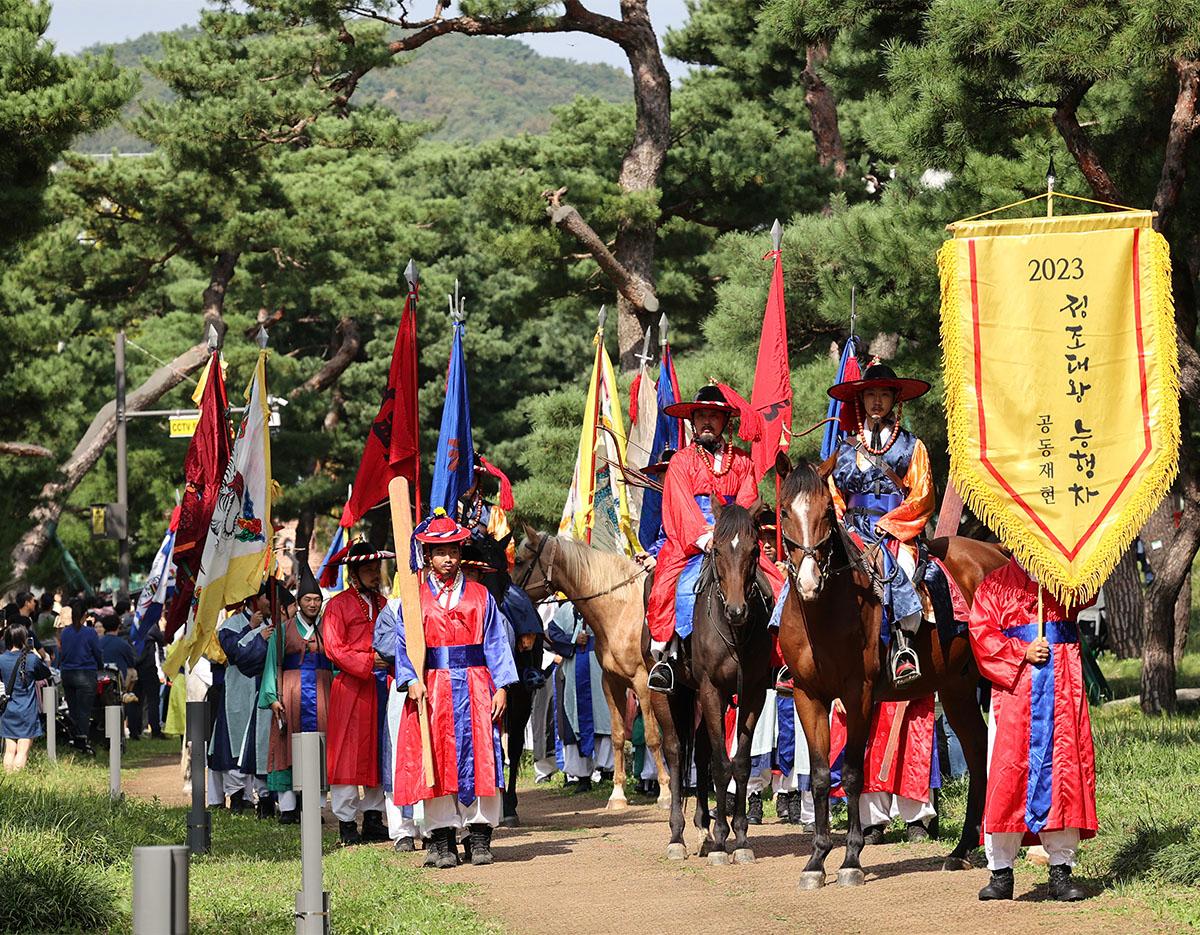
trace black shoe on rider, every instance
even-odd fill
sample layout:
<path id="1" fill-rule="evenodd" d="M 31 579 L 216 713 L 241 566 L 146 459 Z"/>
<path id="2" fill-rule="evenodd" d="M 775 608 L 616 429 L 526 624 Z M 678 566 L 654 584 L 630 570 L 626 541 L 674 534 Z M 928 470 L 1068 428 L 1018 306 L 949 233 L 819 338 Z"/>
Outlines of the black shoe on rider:
<path id="1" fill-rule="evenodd" d="M 748 795 L 747 808 L 747 819 L 749 824 L 756 825 L 761 825 L 763 822 L 763 804 L 761 792 L 755 792 Z"/>
<path id="2" fill-rule="evenodd" d="M 900 687 L 918 679 L 921 675 L 917 654 L 911 645 L 908 636 L 903 631 L 897 630 L 893 636 L 891 652 L 891 665 L 892 679 L 894 687 Z"/>
<path id="3" fill-rule="evenodd" d="M 648 688 L 652 691 L 663 694 L 672 694 L 675 687 L 675 672 L 670 659 L 662 658 L 653 665 L 648 676 Z"/>

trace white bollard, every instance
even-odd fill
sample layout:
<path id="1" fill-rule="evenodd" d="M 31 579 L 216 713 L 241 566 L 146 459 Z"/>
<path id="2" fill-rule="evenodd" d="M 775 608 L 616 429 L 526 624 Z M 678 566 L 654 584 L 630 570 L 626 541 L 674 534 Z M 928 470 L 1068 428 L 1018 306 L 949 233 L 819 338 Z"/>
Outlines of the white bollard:
<path id="1" fill-rule="evenodd" d="M 322 796 L 325 791 L 325 734 L 318 732 L 296 732 L 292 738 L 292 769 L 294 790 L 302 796 L 301 831 L 302 887 L 296 898 L 296 935 L 328 935 L 330 928 L 330 909 L 329 894 L 323 890 L 321 824 Z"/>
<path id="2" fill-rule="evenodd" d="M 132 869 L 133 935 L 189 935 L 189 848 L 185 845 L 134 847 Z"/>
<path id="3" fill-rule="evenodd" d="M 121 745 L 123 738 L 123 728 L 122 709 L 120 705 L 111 705 L 105 707 L 105 723 L 106 735 L 109 741 L 109 792 L 111 801 L 118 801 L 121 797 Z"/>
<path id="4" fill-rule="evenodd" d="M 56 688 L 52 683 L 43 687 L 42 702 L 46 720 L 46 733 L 47 755 L 50 762 L 57 762 L 57 712 L 58 708 Z"/>

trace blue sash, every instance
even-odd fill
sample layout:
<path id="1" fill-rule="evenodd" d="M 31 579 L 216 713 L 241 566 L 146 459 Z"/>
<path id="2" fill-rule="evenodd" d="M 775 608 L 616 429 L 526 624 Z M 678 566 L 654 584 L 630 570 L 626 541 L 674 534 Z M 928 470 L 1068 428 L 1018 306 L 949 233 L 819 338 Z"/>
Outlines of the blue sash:
<path id="1" fill-rule="evenodd" d="M 1078 643 L 1079 637 L 1077 625 L 1072 621 L 1045 621 L 1045 636 L 1051 647 L 1051 656 L 1045 664 L 1033 666 L 1031 682 L 1029 755 L 1025 825 L 1031 832 L 1038 833 L 1046 826 L 1052 799 L 1055 683 L 1054 644 Z M 1004 636 L 1030 643 L 1038 638 L 1038 624 L 1034 622 L 1002 630 Z"/>
<path id="2" fill-rule="evenodd" d="M 688 637 L 693 632 L 697 587 L 704 553 L 699 553 L 688 558 L 687 562 L 682 571 L 676 585 L 676 626 L 675 631 L 681 639 Z M 704 493 L 695 497 L 696 502 L 709 525 L 715 523 L 711 507 L 710 497 Z M 724 503 L 732 502 L 734 498 L 721 496 Z"/>
<path id="3" fill-rule="evenodd" d="M 434 647 L 428 647 L 426 651 L 426 667 L 432 669 L 457 669 L 473 667 L 483 667 L 487 665 L 482 644 L 463 644 L 457 645 Z"/>

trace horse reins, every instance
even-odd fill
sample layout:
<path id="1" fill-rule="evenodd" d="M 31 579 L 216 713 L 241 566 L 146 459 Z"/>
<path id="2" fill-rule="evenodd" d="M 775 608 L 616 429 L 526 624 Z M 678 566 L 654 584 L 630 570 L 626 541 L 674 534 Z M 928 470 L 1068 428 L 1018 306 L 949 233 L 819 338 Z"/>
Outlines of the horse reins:
<path id="1" fill-rule="evenodd" d="M 558 598 L 553 596 L 553 593 L 535 603 L 539 605 L 553 603 L 559 604 L 566 603 L 579 604 L 609 595 L 626 586 L 638 578 L 648 573 L 647 568 L 641 567 L 631 575 L 606 589 L 586 596 Z M 542 533 L 539 538 L 537 547 L 519 586 L 525 591 L 535 566 L 541 571 L 547 588 L 555 588 L 551 580 L 553 569 L 553 552 L 551 552 L 548 567 L 542 568 L 540 564 L 541 556 L 551 538 L 550 534 Z"/>

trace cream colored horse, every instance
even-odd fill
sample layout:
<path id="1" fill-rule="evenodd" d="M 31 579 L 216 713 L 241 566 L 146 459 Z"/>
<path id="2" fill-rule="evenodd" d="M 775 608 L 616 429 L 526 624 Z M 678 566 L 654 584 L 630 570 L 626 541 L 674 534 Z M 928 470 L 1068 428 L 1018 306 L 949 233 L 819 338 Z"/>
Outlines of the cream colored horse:
<path id="1" fill-rule="evenodd" d="M 670 806 L 669 778 L 661 748 L 661 732 L 652 712 L 642 640 L 645 616 L 643 597 L 646 572 L 636 563 L 622 555 L 599 551 L 576 541 L 539 532 L 526 525 L 526 537 L 516 556 L 517 564 L 511 578 L 536 602 L 555 592 L 563 592 L 581 614 L 595 636 L 595 649 L 603 674 L 602 685 L 611 716 L 614 759 L 614 787 L 606 808 L 620 811 L 628 806 L 622 783 L 625 772 L 625 702 L 627 689 L 634 690 L 643 714 L 647 752 L 654 757 L 660 789 L 659 806 L 665 808 Z"/>

